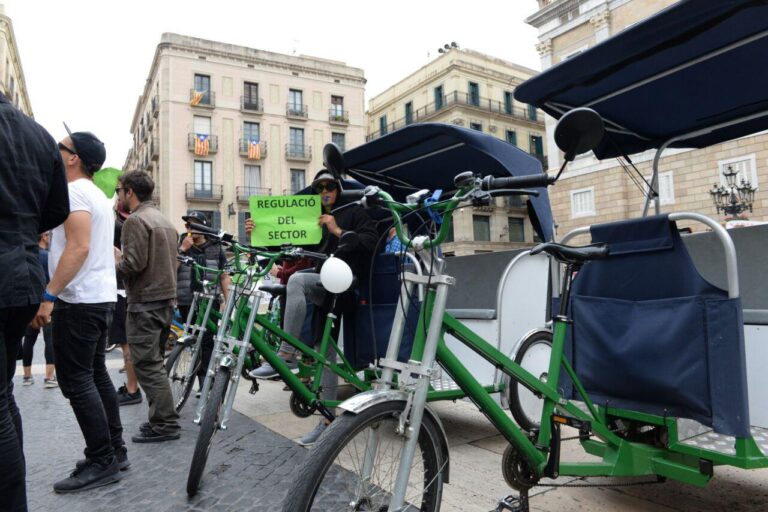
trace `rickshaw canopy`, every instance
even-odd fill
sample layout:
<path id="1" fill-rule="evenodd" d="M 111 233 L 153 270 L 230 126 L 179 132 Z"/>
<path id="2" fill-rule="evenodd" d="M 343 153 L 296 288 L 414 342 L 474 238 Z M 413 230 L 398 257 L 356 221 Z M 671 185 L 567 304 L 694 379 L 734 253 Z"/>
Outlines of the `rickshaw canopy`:
<path id="1" fill-rule="evenodd" d="M 598 112 L 606 123 L 606 137 L 594 152 L 601 159 L 658 148 L 672 139 L 671 147 L 700 148 L 768 129 L 768 68 L 765 57 L 768 53 L 768 0 L 683 0 L 640 23 L 526 81 L 515 90 L 515 99 L 537 106 L 556 118 L 574 107 L 589 107 Z"/>
<path id="2" fill-rule="evenodd" d="M 478 131 L 441 123 L 423 123 L 408 126 L 348 151 L 344 155 L 347 172 L 353 178 L 366 185 L 377 185 L 401 202 L 410 194 L 421 189 L 443 190 L 443 196 L 455 190 L 454 177 L 461 172 L 472 171 L 483 176 L 490 175 L 499 177 L 538 174 L 543 172 L 541 163 L 537 158 L 498 138 Z M 551 240 L 553 236 L 553 221 L 547 190 L 539 188 L 539 197 L 529 196 L 528 208 L 531 221 L 539 236 L 544 240 Z"/>

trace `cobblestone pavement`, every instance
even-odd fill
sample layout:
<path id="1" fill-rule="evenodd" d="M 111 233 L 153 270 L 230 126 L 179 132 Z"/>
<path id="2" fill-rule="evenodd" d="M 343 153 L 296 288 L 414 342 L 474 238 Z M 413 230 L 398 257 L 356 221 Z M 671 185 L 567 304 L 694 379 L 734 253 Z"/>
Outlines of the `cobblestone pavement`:
<path id="1" fill-rule="evenodd" d="M 24 427 L 29 511 L 134 511 L 172 512 L 210 510 L 224 511 L 245 510 L 271 511 L 279 510 L 294 470 L 303 458 L 306 451 L 288 439 L 233 411 L 229 428 L 215 436 L 199 494 L 190 500 L 186 494 L 186 479 L 198 429 L 192 421 L 194 396 L 182 412 L 182 435 L 181 440 L 154 444 L 136 444 L 129 440 L 147 418 L 146 398 L 141 404 L 121 407 L 121 414 L 131 467 L 117 484 L 68 495 L 54 494 L 52 487 L 54 482 L 67 476 L 74 466 L 75 461 L 83 457 L 84 442 L 71 408 L 59 389 L 43 389 L 42 367 L 35 373 L 35 385 L 21 386 L 21 369 L 20 365 L 15 378 L 15 396 L 22 412 Z M 116 370 L 123 364 L 119 350 L 115 350 L 109 357 L 110 374 L 117 387 L 123 382 L 123 375 Z M 42 362 L 42 353 L 36 350 L 35 361 Z"/>

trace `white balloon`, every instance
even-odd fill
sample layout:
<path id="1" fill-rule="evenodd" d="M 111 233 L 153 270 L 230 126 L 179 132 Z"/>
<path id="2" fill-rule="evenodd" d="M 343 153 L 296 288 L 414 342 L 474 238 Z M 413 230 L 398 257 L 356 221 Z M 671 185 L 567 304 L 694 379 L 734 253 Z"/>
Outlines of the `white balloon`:
<path id="1" fill-rule="evenodd" d="M 340 259 L 335 257 L 331 257 L 326 260 L 321 269 L 320 274 L 321 283 L 326 290 L 335 294 L 341 293 L 347 290 L 350 286 L 353 279 L 353 275 L 351 269 L 347 263 Z"/>

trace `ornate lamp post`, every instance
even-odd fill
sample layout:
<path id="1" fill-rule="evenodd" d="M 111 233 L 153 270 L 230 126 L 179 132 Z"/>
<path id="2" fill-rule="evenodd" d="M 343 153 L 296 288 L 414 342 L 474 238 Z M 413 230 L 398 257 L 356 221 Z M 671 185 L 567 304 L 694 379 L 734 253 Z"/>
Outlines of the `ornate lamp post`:
<path id="1" fill-rule="evenodd" d="M 750 182 L 742 179 L 738 183 L 737 174 L 729 165 L 723 175 L 726 179 L 727 186 L 719 185 L 715 183 L 709 192 L 712 197 L 717 212 L 725 214 L 727 217 L 736 218 L 743 212 L 747 211 L 752 212 L 754 197 L 757 188 L 752 186 Z"/>

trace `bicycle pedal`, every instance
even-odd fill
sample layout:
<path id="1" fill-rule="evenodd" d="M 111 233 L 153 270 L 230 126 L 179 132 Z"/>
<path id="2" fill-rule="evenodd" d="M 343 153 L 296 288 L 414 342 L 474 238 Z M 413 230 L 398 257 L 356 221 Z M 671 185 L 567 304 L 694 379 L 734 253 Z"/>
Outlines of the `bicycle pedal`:
<path id="1" fill-rule="evenodd" d="M 249 394 L 255 395 L 259 390 L 258 380 L 254 379 L 251 382 L 251 386 L 249 390 Z"/>
<path id="2" fill-rule="evenodd" d="M 499 500 L 497 507 L 493 512 L 529 512 L 528 498 L 527 494 L 521 494 L 521 495 L 517 497 L 511 495 Z"/>

